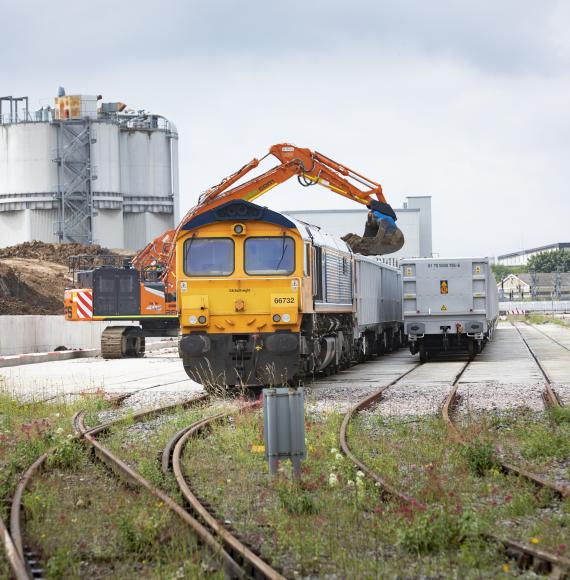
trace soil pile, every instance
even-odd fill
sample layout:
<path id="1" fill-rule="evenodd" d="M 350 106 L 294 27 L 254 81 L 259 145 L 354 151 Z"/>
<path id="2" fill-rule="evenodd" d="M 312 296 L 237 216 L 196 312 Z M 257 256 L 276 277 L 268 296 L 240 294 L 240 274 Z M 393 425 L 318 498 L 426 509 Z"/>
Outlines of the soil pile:
<path id="1" fill-rule="evenodd" d="M 96 255 L 113 254 L 110 250 L 99 245 L 84 245 L 76 243 L 60 244 L 54 244 L 37 241 L 32 241 L 4 248 L 0 248 L 0 259 L 5 258 L 20 258 L 35 259 L 53 262 L 67 266 L 69 257 L 76 255 Z"/>
<path id="2" fill-rule="evenodd" d="M 65 288 L 72 285 L 73 279 L 68 270 L 69 257 L 76 255 L 84 255 L 97 256 L 115 253 L 98 245 L 66 244 L 55 244 L 34 241 L 0 249 L 0 315 L 11 314 L 63 314 L 63 295 Z"/>
<path id="3" fill-rule="evenodd" d="M 34 282 L 30 284 L 28 275 L 7 265 L 4 260 L 0 260 L 0 314 L 63 314 L 63 290 L 65 283 L 61 274 L 55 273 L 45 276 L 46 267 L 44 263 L 44 275 L 38 273 L 33 275 Z M 38 261 L 38 266 L 43 265 Z M 61 289 L 61 293 L 57 292 Z"/>

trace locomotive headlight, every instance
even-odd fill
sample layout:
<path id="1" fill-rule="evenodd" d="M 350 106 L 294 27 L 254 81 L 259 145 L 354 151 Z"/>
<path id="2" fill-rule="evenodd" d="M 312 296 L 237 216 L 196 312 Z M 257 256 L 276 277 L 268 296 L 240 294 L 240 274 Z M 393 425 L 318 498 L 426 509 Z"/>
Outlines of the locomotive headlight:
<path id="1" fill-rule="evenodd" d="M 207 320 L 206 316 L 202 315 L 198 317 L 198 322 L 201 324 L 205 324 Z"/>
<path id="2" fill-rule="evenodd" d="M 278 314 L 274 314 L 272 318 L 273 320 L 273 322 L 277 323 L 281 321 L 281 316 Z"/>
<path id="3" fill-rule="evenodd" d="M 193 315 L 192 314 L 189 318 L 190 325 L 191 324 L 196 324 L 197 322 L 197 317 Z"/>
<path id="4" fill-rule="evenodd" d="M 291 318 L 289 314 L 285 313 L 282 317 L 283 322 L 287 322 L 286 323 L 290 322 Z"/>

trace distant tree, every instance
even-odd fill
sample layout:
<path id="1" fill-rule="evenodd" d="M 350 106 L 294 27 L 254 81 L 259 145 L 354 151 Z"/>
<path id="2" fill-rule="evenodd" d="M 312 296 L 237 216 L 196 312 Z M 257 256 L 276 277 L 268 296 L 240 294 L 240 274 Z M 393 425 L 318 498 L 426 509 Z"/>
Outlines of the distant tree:
<path id="1" fill-rule="evenodd" d="M 511 274 L 517 274 L 524 273 L 528 271 L 525 266 L 507 266 L 500 264 L 493 264 L 491 267 L 494 275 L 497 282 L 499 282 Z"/>
<path id="2" fill-rule="evenodd" d="M 561 250 L 547 251 L 531 256 L 528 262 L 528 270 L 544 273 L 558 271 L 559 269 L 563 272 L 570 272 L 570 251 L 565 249 L 559 249 Z"/>

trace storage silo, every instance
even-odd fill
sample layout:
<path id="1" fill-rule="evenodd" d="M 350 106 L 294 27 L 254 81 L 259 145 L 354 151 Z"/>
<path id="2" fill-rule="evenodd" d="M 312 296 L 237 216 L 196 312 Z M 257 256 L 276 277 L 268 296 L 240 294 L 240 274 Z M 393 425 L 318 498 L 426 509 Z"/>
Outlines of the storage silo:
<path id="1" fill-rule="evenodd" d="M 137 250 L 168 228 L 173 228 L 178 219 L 178 136 L 175 126 L 162 116 L 140 111 L 128 111 L 122 103 L 99 103 L 101 97 L 85 95 L 61 96 L 55 98 L 54 108 L 44 107 L 32 115 L 27 109 L 27 98 L 4 97 L 0 99 L 0 247 L 28 241 L 97 243 L 112 248 L 122 247 Z"/>

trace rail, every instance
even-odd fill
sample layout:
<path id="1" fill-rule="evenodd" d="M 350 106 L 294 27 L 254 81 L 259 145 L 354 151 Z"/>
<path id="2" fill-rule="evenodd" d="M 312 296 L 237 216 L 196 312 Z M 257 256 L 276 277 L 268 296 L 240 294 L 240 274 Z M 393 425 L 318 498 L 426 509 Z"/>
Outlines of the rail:
<path id="1" fill-rule="evenodd" d="M 225 412 L 198 421 L 178 432 L 165 446 L 162 456 L 162 468 L 164 473 L 168 473 L 172 467 L 179 489 L 185 500 L 191 508 L 221 540 L 225 548 L 234 559 L 239 562 L 244 570 L 252 570 L 254 578 L 266 578 L 272 580 L 283 580 L 284 577 L 256 554 L 218 521 L 192 491 L 184 475 L 181 461 L 184 449 L 190 439 L 197 436 L 204 430 L 210 427 L 216 422 L 220 421 L 232 414 L 232 412 Z M 239 411 L 255 406 L 258 403 L 249 403 Z"/>
<path id="2" fill-rule="evenodd" d="M 343 420 L 340 431 L 340 442 L 341 448 L 347 457 L 360 469 L 373 479 L 382 488 L 384 496 L 390 496 L 405 504 L 411 505 L 420 503 L 417 499 L 407 494 L 390 484 L 379 474 L 355 456 L 348 445 L 347 434 L 350 421 L 358 412 L 381 400 L 382 396 L 386 391 L 419 366 L 417 365 L 378 391 L 362 399 L 347 412 Z M 533 566 L 535 570 L 545 572 L 563 577 L 563 573 L 570 571 L 570 560 L 566 558 L 508 538 L 502 538 L 497 535 L 487 533 L 485 537 L 502 546 L 509 555 L 517 558 L 517 562 L 522 568 Z M 456 388 L 462 375 L 470 364 L 471 360 L 466 363 L 455 377 L 452 386 Z M 448 396 L 445 407 L 449 415 L 449 410 L 453 407 L 452 397 Z M 450 393 L 456 393 L 458 389 L 454 388 Z"/>

